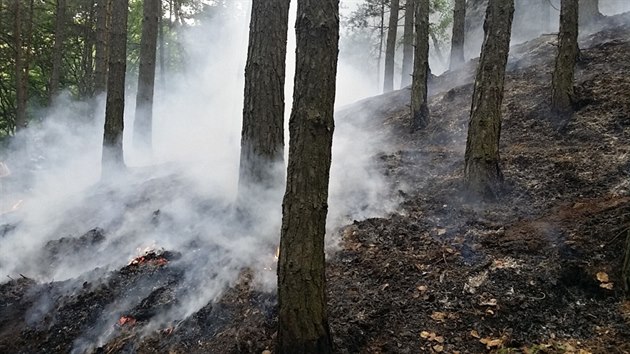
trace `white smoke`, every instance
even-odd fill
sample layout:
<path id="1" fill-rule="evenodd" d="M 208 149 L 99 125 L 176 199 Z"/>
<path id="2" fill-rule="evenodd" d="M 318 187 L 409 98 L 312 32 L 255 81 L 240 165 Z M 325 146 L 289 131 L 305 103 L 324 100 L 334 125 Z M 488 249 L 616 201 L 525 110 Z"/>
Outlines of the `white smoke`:
<path id="1" fill-rule="evenodd" d="M 235 7 L 230 15 L 189 27 L 182 39 L 188 65 L 183 71 L 165 78 L 166 87 L 157 87 L 154 110 L 154 153 L 146 157 L 133 149 L 131 143 L 135 96 L 131 91 L 126 97 L 124 147 L 129 173 L 115 180 L 100 182 L 104 97 L 99 97 L 96 103 L 78 102 L 63 94 L 40 121 L 19 134 L 11 148 L 3 154 L 12 174 L 2 179 L 0 212 L 9 208 L 18 200 L 25 200 L 18 210 L 0 216 L 0 223 L 15 226 L 14 230 L 0 231 L 0 274 L 5 281 L 22 275 L 44 282 L 77 279 L 77 286 L 97 268 L 100 276 L 123 267 L 146 248 L 164 249 L 183 253 L 172 265 L 184 270 L 179 287 L 190 290 L 180 294 L 177 307 L 161 315 L 160 322 L 188 316 L 221 295 L 245 266 L 258 271 L 261 286 L 268 290 L 274 289 L 275 275 L 274 251 L 279 241 L 282 201 L 262 198 L 254 202 L 260 214 L 255 225 L 242 225 L 229 210 L 237 189 L 244 71 L 249 23 L 249 9 Z M 387 200 L 386 183 L 375 169 L 373 155 L 384 141 L 373 136 L 361 126 L 368 115 L 361 117 L 344 116 L 344 121 L 338 121 L 334 139 L 333 166 L 331 174 L 329 228 L 331 235 L 343 223 L 356 218 L 379 215 L 392 206 Z M 339 63 L 337 105 L 344 105 L 373 93 L 360 71 L 346 64 L 342 56 Z M 109 336 L 106 323 L 114 316 L 136 304 L 121 302 L 105 311 L 95 331 L 77 340 L 77 351 L 97 345 Z M 62 237 L 75 238 L 96 227 L 105 231 L 104 240 L 85 240 L 80 248 L 59 247 L 54 255 L 50 250 Z M 286 114 L 290 114 L 295 56 L 295 35 L 290 25 L 287 64 Z M 30 313 L 33 321 L 50 307 L 50 299 L 44 299 Z M 96 108 L 98 119 L 86 119 Z M 291 23 L 295 22 L 295 9 L 293 5 Z"/>

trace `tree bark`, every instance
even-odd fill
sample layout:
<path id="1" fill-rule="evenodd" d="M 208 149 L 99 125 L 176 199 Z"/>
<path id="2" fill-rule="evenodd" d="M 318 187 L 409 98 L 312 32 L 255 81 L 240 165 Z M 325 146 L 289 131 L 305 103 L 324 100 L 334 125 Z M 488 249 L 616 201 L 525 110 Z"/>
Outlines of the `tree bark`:
<path id="1" fill-rule="evenodd" d="M 339 31 L 339 0 L 299 0 L 296 25 L 297 43 L 296 70 L 293 107 L 289 123 L 290 137 L 286 192 L 283 203 L 283 215 L 278 272 L 279 321 L 277 352 L 282 353 L 332 353 L 332 344 L 327 315 L 326 300 L 324 240 L 326 228 L 327 205 L 334 121 L 333 117 L 336 83 Z"/>
<path id="2" fill-rule="evenodd" d="M 428 97 L 429 55 L 429 0 L 418 0 L 416 4 L 415 26 L 416 30 L 416 35 L 413 78 L 411 100 L 411 128 L 412 132 L 423 128 L 427 126 L 429 121 Z"/>
<path id="3" fill-rule="evenodd" d="M 14 0 L 13 4 L 14 12 L 14 22 L 15 68 L 16 92 L 16 109 L 15 130 L 19 131 L 27 126 L 26 110 L 27 92 L 27 83 L 26 79 L 24 54 L 22 28 L 23 17 L 21 4 L 23 0 Z"/>
<path id="4" fill-rule="evenodd" d="M 244 201 L 247 195 L 252 192 L 251 188 L 274 189 L 282 186 L 284 175 L 283 157 L 284 153 L 284 110 L 285 102 L 284 91 L 286 64 L 287 38 L 290 0 L 253 0 L 252 5 L 247 62 L 245 70 L 245 84 L 239 179 L 239 200 Z"/>
<path id="5" fill-rule="evenodd" d="M 399 14 L 399 0 L 391 0 L 390 5 L 389 25 L 388 26 L 387 39 L 385 57 L 384 81 L 383 88 L 384 93 L 385 92 L 393 91 L 394 77 L 395 55 Z"/>
<path id="6" fill-rule="evenodd" d="M 107 83 L 108 57 L 108 32 L 110 24 L 110 0 L 97 0 L 96 38 L 95 55 L 95 93 L 98 94 L 105 92 Z"/>
<path id="7" fill-rule="evenodd" d="M 466 6 L 466 0 L 455 0 L 453 15 L 453 19 L 452 40 L 450 58 L 449 68 L 451 71 L 456 69 L 462 65 L 465 61 L 464 54 L 465 28 Z"/>
<path id="8" fill-rule="evenodd" d="M 414 45 L 414 28 L 415 6 L 415 0 L 406 0 L 405 9 L 404 34 L 403 35 L 403 55 L 401 81 L 401 88 L 407 87 L 411 84 L 412 80 Z"/>
<path id="9" fill-rule="evenodd" d="M 115 0 L 112 5 L 112 19 L 109 40 L 110 48 L 108 69 L 107 92 L 102 161 L 102 173 L 103 177 L 113 174 L 119 173 L 125 169 L 123 154 L 123 143 L 125 91 L 126 51 L 128 7 L 128 0 Z"/>
<path id="10" fill-rule="evenodd" d="M 467 189 L 471 196 L 485 198 L 496 198 L 502 186 L 503 176 L 500 168 L 499 145 L 501 125 L 501 109 L 504 91 L 504 80 L 510 45 L 511 27 L 514 10 L 514 0 L 490 0 L 487 8 L 484 29 L 485 35 L 475 81 L 465 156 L 464 178 Z"/>
<path id="11" fill-rule="evenodd" d="M 574 70 L 578 53 L 578 3 L 574 0 L 561 0 L 560 27 L 558 37 L 558 52 L 555 63 L 555 68 L 552 77 L 552 95 L 551 99 L 552 109 L 561 119 L 562 121 L 566 121 L 571 115 L 573 110 L 572 105 L 574 94 L 573 81 L 574 83 Z"/>
<path id="12" fill-rule="evenodd" d="M 163 9 L 161 5 L 162 0 L 160 0 L 160 4 L 159 29 L 158 35 L 159 45 L 159 52 L 160 82 L 160 89 L 164 90 L 166 86 L 165 69 L 165 44 L 166 42 L 164 36 L 164 16 Z"/>
<path id="13" fill-rule="evenodd" d="M 140 48 L 140 56 L 137 93 L 136 98 L 135 115 L 133 137 L 134 146 L 145 152 L 150 152 L 152 148 L 152 119 L 157 47 L 158 27 L 160 12 L 160 0 L 143 0 L 143 13 L 142 30 Z"/>
<path id="14" fill-rule="evenodd" d="M 625 233 L 627 233 L 625 245 L 625 252 L 624 261 L 622 269 L 622 276 L 626 298 L 630 298 L 630 229 Z"/>
<path id="15" fill-rule="evenodd" d="M 599 0 L 579 0 L 579 25 L 588 27 L 594 24 L 602 18 L 603 16 L 599 10 Z"/>
<path id="16" fill-rule="evenodd" d="M 382 59 L 383 52 L 384 34 L 384 26 L 385 4 L 385 0 L 381 0 L 380 22 L 379 31 L 379 50 L 377 64 L 377 88 L 381 83 L 381 79 L 380 74 Z"/>
<path id="17" fill-rule="evenodd" d="M 63 55 L 63 43 L 65 34 L 66 0 L 57 0 L 56 10 L 55 31 L 55 40 L 53 50 L 52 68 L 50 81 L 49 94 L 49 104 L 53 104 L 51 103 L 58 93 L 60 84 L 61 70 Z"/>

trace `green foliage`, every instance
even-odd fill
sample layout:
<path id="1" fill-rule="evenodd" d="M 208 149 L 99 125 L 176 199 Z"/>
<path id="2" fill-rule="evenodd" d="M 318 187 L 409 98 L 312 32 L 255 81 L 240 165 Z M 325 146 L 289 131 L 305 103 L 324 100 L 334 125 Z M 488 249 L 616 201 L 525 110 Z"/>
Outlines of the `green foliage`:
<path id="1" fill-rule="evenodd" d="M 381 16 L 383 5 L 385 9 L 384 19 L 384 34 L 387 30 L 387 18 L 389 15 L 389 0 L 366 0 L 348 15 L 342 18 L 342 39 L 344 42 L 344 47 L 359 48 L 359 47 L 368 48 L 368 60 L 373 61 L 379 56 L 381 37 Z M 448 40 L 451 36 L 448 32 L 453 20 L 453 8 L 450 0 L 431 0 L 431 15 L 430 32 L 442 41 Z M 402 22 L 404 18 L 405 1 L 401 1 L 401 12 L 399 26 L 402 26 Z M 398 43 L 402 43 L 402 35 L 400 35 Z"/>
<path id="2" fill-rule="evenodd" d="M 88 99 L 94 96 L 95 47 L 96 43 L 96 0 L 66 0 L 67 5 L 64 27 L 65 31 L 60 82 L 61 89 L 67 91 L 73 99 Z M 38 113 L 48 105 L 49 101 L 55 33 L 57 0 L 33 0 L 33 13 L 32 22 L 28 15 L 28 5 L 31 1 L 21 0 L 23 16 L 22 30 L 23 48 L 29 52 L 28 89 L 27 113 L 32 125 L 38 118 Z M 185 52 L 181 44 L 182 29 L 199 24 L 201 20 L 206 20 L 225 15 L 225 10 L 235 6 L 242 6 L 241 2 L 233 0 L 162 0 L 162 21 L 161 22 L 163 39 L 158 42 L 163 43 L 164 63 L 160 63 L 160 57 L 158 53 L 158 66 L 169 72 L 181 70 L 185 61 Z M 0 1 L 0 141 L 6 141 L 6 137 L 12 135 L 15 130 L 16 102 L 14 16 L 12 1 Z M 133 84 L 137 75 L 142 21 L 142 0 L 130 0 L 128 26 L 128 82 Z M 24 30 L 30 22 L 33 26 L 32 36 L 27 36 Z"/>

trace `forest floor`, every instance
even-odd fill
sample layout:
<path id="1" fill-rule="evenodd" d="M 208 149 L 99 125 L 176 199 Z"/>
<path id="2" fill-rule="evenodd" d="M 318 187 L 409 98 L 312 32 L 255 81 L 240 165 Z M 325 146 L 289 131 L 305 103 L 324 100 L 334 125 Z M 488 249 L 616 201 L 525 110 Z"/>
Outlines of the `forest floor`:
<path id="1" fill-rule="evenodd" d="M 630 353 L 630 302 L 623 298 L 621 280 L 624 238 L 630 215 L 630 14 L 606 18 L 604 30 L 581 39 L 581 58 L 576 75 L 577 111 L 568 124 L 556 121 L 549 113 L 550 80 L 553 67 L 555 36 L 549 35 L 513 47 L 506 80 L 500 155 L 507 188 L 495 203 L 473 203 L 462 196 L 462 166 L 475 63 L 433 79 L 430 106 L 432 121 L 425 131 L 409 134 L 408 89 L 358 102 L 338 113 L 338 121 L 370 112 L 367 125 L 387 136 L 392 145 L 375 157 L 391 184 L 391 189 L 402 201 L 396 211 L 384 217 L 357 221 L 341 229 L 341 248 L 329 257 L 327 270 L 330 323 L 338 353 L 407 353 L 430 352 L 461 353 Z M 94 351 L 101 353 L 259 353 L 274 346 L 276 316 L 275 295 L 253 290 L 250 273 L 244 271 L 239 283 L 221 298 L 174 326 L 148 333 L 138 325 L 174 300 L 170 288 L 181 274 L 167 263 L 178 257 L 177 253 L 151 253 L 139 263 L 124 267 L 99 286 L 84 285 L 84 289 L 56 301 L 52 312 L 39 323 L 29 323 L 25 318 L 38 292 L 54 292 L 60 284 L 37 284 L 27 277 L 0 284 L 0 353 L 70 352 L 78 333 L 85 331 L 111 298 L 142 282 L 151 281 L 156 289 L 112 329 L 118 332 Z M 95 230 L 71 242 L 78 245 L 99 241 L 101 230 Z M 51 248 L 65 246 L 61 241 Z"/>

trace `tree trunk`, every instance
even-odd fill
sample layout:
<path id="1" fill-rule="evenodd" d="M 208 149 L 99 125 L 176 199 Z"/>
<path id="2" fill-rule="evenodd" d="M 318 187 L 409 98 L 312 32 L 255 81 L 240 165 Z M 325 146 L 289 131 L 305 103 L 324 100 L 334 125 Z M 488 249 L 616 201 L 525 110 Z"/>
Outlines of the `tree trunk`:
<path id="1" fill-rule="evenodd" d="M 496 198 L 502 186 L 503 176 L 499 166 L 499 145 L 501 125 L 501 109 L 503 96 L 505 72 L 509 52 L 512 22 L 514 10 L 514 0 L 490 0 L 487 8 L 484 29 L 485 35 L 475 81 L 465 156 L 464 178 L 467 189 L 471 196 L 486 198 Z"/>
<path id="2" fill-rule="evenodd" d="M 390 12 L 385 57 L 384 81 L 383 88 L 383 92 L 388 92 L 393 90 L 394 78 L 395 54 L 396 48 L 397 33 L 399 10 L 399 0 L 391 0 L 390 5 Z"/>
<path id="3" fill-rule="evenodd" d="M 53 49 L 52 68 L 49 91 L 49 106 L 57 94 L 58 94 L 60 82 L 63 53 L 63 46 L 65 26 L 65 22 L 66 0 L 57 0 L 56 10 L 55 31 L 55 40 Z"/>
<path id="4" fill-rule="evenodd" d="M 407 0 L 405 7 L 405 15 L 403 41 L 403 59 L 402 64 L 401 87 L 402 88 L 409 86 L 412 81 L 413 62 L 414 46 L 414 28 L 415 6 L 415 0 Z"/>
<path id="5" fill-rule="evenodd" d="M 95 55 L 95 94 L 99 94 L 105 92 L 107 83 L 108 53 L 108 31 L 110 23 L 110 0 L 97 0 L 96 38 Z"/>
<path id="6" fill-rule="evenodd" d="M 590 26 L 594 24 L 603 17 L 603 16 L 599 10 L 599 0 L 579 0 L 579 26 Z"/>
<path id="7" fill-rule="evenodd" d="M 24 54 L 22 28 L 23 17 L 21 4 L 23 0 L 14 0 L 14 18 L 15 62 L 16 97 L 16 111 L 15 130 L 18 131 L 26 127 L 27 123 L 26 114 L 27 91 Z"/>
<path id="8" fill-rule="evenodd" d="M 453 15 L 453 22 L 452 39 L 449 68 L 451 71 L 456 69 L 462 65 L 465 61 L 464 54 L 465 26 L 466 8 L 466 0 L 455 0 Z"/>
<path id="9" fill-rule="evenodd" d="M 381 83 L 381 79 L 380 74 L 382 59 L 383 52 L 384 36 L 384 26 L 385 4 L 385 0 L 381 0 L 380 22 L 379 31 L 379 50 L 377 64 L 377 88 Z"/>
<path id="10" fill-rule="evenodd" d="M 93 22 L 95 18 L 94 10 L 95 0 L 86 1 L 85 22 L 83 25 L 83 52 L 81 60 L 83 72 L 81 84 L 79 88 L 79 92 L 82 97 L 88 98 L 93 96 L 95 92 L 94 77 L 94 46 L 95 41 L 93 27 Z"/>
<path id="11" fill-rule="evenodd" d="M 159 26 L 158 41 L 159 39 L 159 56 L 160 78 L 160 90 L 164 90 L 166 86 L 165 71 L 165 49 L 164 26 L 164 15 L 162 6 L 160 6 Z M 160 0 L 160 5 L 162 1 Z"/>
<path id="12" fill-rule="evenodd" d="M 574 0 L 561 0 L 560 28 L 558 38 L 558 52 L 555 63 L 555 67 L 552 78 L 552 95 L 551 102 L 553 112 L 557 114 L 565 124 L 573 111 L 572 106 L 574 91 L 573 87 L 574 75 L 574 70 L 578 52 L 578 3 Z"/>
<path id="13" fill-rule="evenodd" d="M 429 61 L 429 0 L 418 0 L 416 4 L 415 26 L 416 30 L 416 34 L 414 66 L 411 100 L 411 128 L 412 132 L 427 126 L 429 121 L 428 96 L 428 91 Z"/>
<path id="14" fill-rule="evenodd" d="M 624 289 L 626 296 L 626 298 L 630 298 L 630 230 L 628 230 L 627 233 L 625 245 L 625 254 L 624 261 L 622 269 L 622 276 L 624 285 Z"/>
<path id="15" fill-rule="evenodd" d="M 115 0 L 112 5 L 112 19 L 109 40 L 110 47 L 107 86 L 106 113 L 104 129 L 104 133 L 102 163 L 102 176 L 122 172 L 125 168 L 123 154 L 123 142 L 125 90 L 126 52 L 128 5 L 128 0 Z"/>
<path id="16" fill-rule="evenodd" d="M 289 8 L 290 0 L 254 0 L 252 4 L 247 62 L 245 70 L 245 79 L 244 102 L 240 162 L 239 191 L 239 200 L 244 201 L 249 193 L 253 191 L 249 188 L 274 189 L 282 186 L 284 175 L 283 155 L 284 151 L 284 94 Z"/>
<path id="17" fill-rule="evenodd" d="M 333 116 L 335 95 L 339 32 L 339 0 L 299 0 L 296 26 L 297 42 L 296 71 L 293 106 L 289 125 L 290 137 L 286 192 L 283 203 L 283 214 L 278 271 L 278 290 L 279 306 L 278 339 L 277 352 L 282 353 L 332 353 L 332 344 L 327 315 L 326 300 L 324 240 L 326 229 L 327 204 L 334 120 Z"/>
<path id="18" fill-rule="evenodd" d="M 160 12 L 160 0 L 143 0 L 143 13 L 142 30 L 140 48 L 140 56 L 137 93 L 136 98 L 135 115 L 133 137 L 133 141 L 135 146 L 145 152 L 150 152 L 152 148 L 152 117 L 156 62 L 158 27 Z"/>

